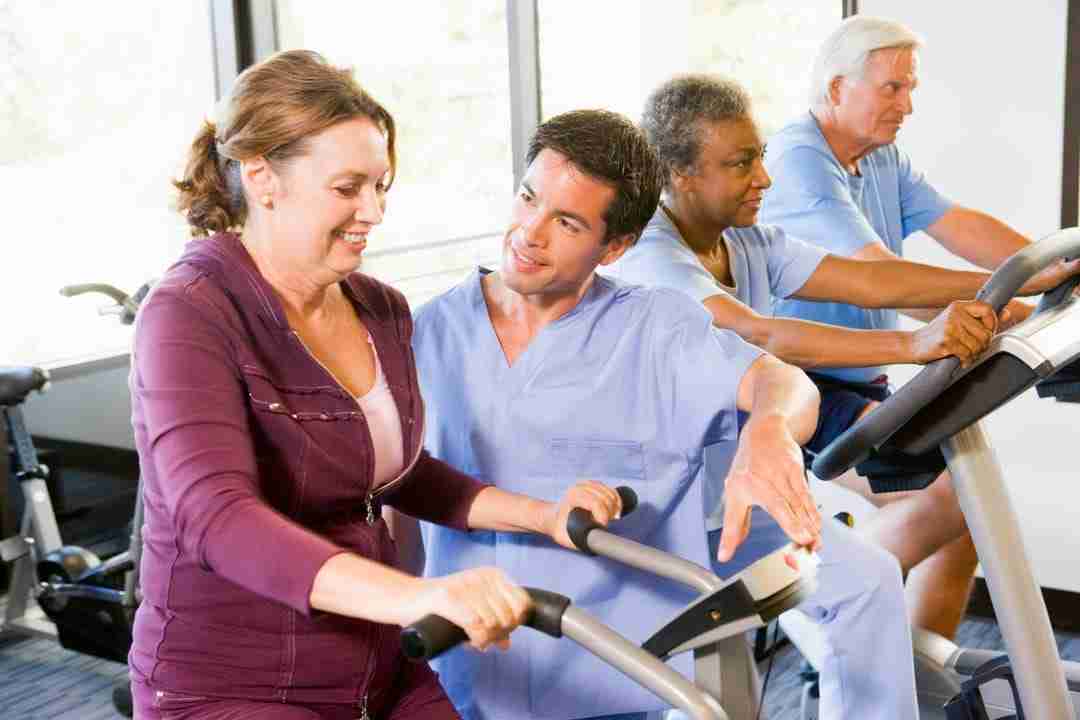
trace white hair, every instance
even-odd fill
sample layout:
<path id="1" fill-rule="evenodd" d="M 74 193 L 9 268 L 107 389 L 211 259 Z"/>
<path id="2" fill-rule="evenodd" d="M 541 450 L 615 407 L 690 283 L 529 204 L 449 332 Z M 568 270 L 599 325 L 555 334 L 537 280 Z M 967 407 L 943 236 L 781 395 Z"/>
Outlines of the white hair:
<path id="1" fill-rule="evenodd" d="M 837 76 L 861 77 L 870 54 L 876 50 L 890 48 L 917 48 L 925 44 L 920 36 L 900 22 L 878 17 L 855 15 L 843 21 L 837 29 L 832 32 L 823 44 L 814 62 L 812 73 L 809 98 L 811 106 L 817 106 L 829 102 L 829 86 Z"/>

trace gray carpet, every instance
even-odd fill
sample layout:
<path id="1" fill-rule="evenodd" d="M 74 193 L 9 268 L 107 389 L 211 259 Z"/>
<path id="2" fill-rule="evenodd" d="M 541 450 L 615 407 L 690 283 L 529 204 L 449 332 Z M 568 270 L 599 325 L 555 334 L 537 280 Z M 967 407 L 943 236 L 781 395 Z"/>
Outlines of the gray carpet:
<path id="1" fill-rule="evenodd" d="M 76 654 L 62 649 L 57 644 L 42 640 L 24 640 L 0 647 L 0 718 L 7 720 L 55 719 L 62 720 L 110 720 L 121 717 L 111 708 L 112 683 L 123 676 L 125 669 L 123 665 Z M 789 645 L 777 654 L 768 687 L 764 715 L 771 718 L 797 718 L 801 687 L 798 672 L 801 658 Z M 1000 650 L 1004 645 L 995 623 L 971 618 L 964 623 L 958 636 L 963 645 Z M 1064 658 L 1080 660 L 1080 637 L 1059 634 L 1059 647 Z M 767 662 L 760 667 L 763 673 L 767 670 Z"/>

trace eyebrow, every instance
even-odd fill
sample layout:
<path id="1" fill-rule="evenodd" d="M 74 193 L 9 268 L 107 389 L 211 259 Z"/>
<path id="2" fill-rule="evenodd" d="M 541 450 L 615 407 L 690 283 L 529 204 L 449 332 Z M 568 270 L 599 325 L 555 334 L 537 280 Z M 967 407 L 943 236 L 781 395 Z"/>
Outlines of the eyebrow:
<path id="1" fill-rule="evenodd" d="M 331 176 L 331 182 L 347 178 L 357 180 L 365 180 L 368 176 L 364 173 L 353 171 L 342 171 Z"/>
<path id="2" fill-rule="evenodd" d="M 331 182 L 346 178 L 363 181 L 369 178 L 369 174 L 355 170 L 344 170 L 331 176 L 330 180 Z M 377 177 L 382 177 L 390 172 L 390 168 L 388 166 L 385 171 Z"/>
<path id="3" fill-rule="evenodd" d="M 766 147 L 765 143 L 760 145 L 749 145 L 737 148 L 730 153 L 728 157 L 730 157 L 742 154 L 749 154 L 753 156 L 759 155 L 764 153 Z"/>
<path id="4" fill-rule="evenodd" d="M 555 213 L 560 216 L 569 218 L 574 220 L 585 227 L 585 229 L 591 230 L 592 228 L 591 224 L 581 215 L 566 210 L 556 209 Z M 527 181 L 523 180 L 521 184 L 524 189 L 531 195 L 535 196 L 537 194 Z"/>

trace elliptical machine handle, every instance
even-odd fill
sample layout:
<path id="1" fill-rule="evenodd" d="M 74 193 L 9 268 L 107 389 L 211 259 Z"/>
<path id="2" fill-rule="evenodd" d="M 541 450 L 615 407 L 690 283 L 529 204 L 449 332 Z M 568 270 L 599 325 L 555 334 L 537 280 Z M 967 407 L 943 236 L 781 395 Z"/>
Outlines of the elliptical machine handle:
<path id="1" fill-rule="evenodd" d="M 429 660 L 467 640 L 467 636 L 464 630 L 450 621 L 438 615 L 428 615 L 416 622 L 404 628 L 401 633 L 403 652 L 408 659 L 418 662 Z M 523 588 L 528 594 L 534 606 L 523 624 L 536 630 L 555 638 L 562 637 L 562 616 L 571 603 L 570 599 L 559 594 L 534 588 Z"/>
<path id="2" fill-rule="evenodd" d="M 831 480 L 866 459 L 872 450 L 885 442 L 919 411 L 951 385 L 960 362 L 958 358 L 950 356 L 926 365 L 914 378 L 874 410 L 839 436 L 817 456 L 812 465 L 813 474 L 824 480 Z M 1080 256 L 1080 228 L 1067 228 L 1051 234 L 1011 256 L 996 270 L 975 298 L 987 302 L 998 313 L 1030 278 L 1059 259 Z M 1077 279 L 1073 278 L 1047 294 L 1057 297 L 1062 288 L 1076 285 Z"/>
<path id="3" fill-rule="evenodd" d="M 439 615 L 428 615 L 402 630 L 401 635 L 404 655 L 414 661 L 428 660 L 467 640 L 465 630 Z M 561 622 L 562 614 L 570 604 L 570 600 L 564 596 L 547 591 L 533 588 L 524 588 L 533 601 L 533 609 L 524 624 L 553 637 L 561 637 Z M 569 513 L 567 527 L 569 536 L 583 553 L 594 555 L 587 547 L 587 534 L 597 528 L 603 528 L 587 510 L 576 508 Z M 621 486 L 616 489 L 622 504 L 622 516 L 629 514 L 637 506 L 637 495 L 630 487 Z"/>
<path id="4" fill-rule="evenodd" d="M 596 529 L 604 529 L 604 526 L 597 522 L 590 512 L 581 508 L 574 508 L 569 514 L 567 522 L 567 531 L 570 538 L 578 549 L 586 555 L 595 556 L 596 553 L 591 550 L 588 545 L 588 534 Z M 622 509 L 620 518 L 631 514 L 637 506 L 638 499 L 634 490 L 626 486 L 620 486 L 615 489 L 621 500 Z"/>

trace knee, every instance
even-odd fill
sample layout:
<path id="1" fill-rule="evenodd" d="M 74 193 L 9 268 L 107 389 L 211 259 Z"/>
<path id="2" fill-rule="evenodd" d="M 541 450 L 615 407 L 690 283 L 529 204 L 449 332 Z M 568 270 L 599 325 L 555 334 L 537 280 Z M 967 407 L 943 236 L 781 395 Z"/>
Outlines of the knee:
<path id="1" fill-rule="evenodd" d="M 860 593 L 888 596 L 891 594 L 903 599 L 903 577 L 900 563 L 894 555 L 880 545 L 845 528 L 837 528 L 822 538 L 826 546 L 824 552 L 830 565 L 835 565 L 835 572 L 841 573 L 844 580 L 854 588 L 858 587 Z"/>
<path id="2" fill-rule="evenodd" d="M 894 596 L 902 600 L 904 583 L 902 566 L 895 555 L 876 544 L 867 544 L 861 563 L 861 569 L 865 577 L 871 580 L 874 591 L 885 597 Z"/>

